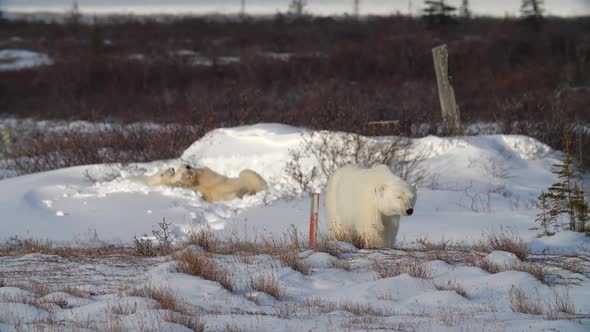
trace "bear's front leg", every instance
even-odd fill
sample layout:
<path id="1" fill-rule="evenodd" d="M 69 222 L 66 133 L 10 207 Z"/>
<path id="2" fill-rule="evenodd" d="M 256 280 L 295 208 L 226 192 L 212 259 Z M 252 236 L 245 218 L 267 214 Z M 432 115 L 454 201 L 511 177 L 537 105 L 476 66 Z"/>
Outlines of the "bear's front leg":
<path id="1" fill-rule="evenodd" d="M 381 217 L 383 226 L 382 241 L 383 247 L 389 248 L 393 248 L 399 228 L 399 222 L 400 216 L 386 216 L 382 215 Z"/>

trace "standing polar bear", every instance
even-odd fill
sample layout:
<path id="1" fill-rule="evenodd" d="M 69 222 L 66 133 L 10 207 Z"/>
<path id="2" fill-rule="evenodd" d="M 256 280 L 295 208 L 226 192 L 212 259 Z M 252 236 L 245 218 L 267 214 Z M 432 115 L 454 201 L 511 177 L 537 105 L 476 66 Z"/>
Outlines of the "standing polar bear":
<path id="1" fill-rule="evenodd" d="M 348 165 L 336 171 L 330 178 L 328 182 L 326 196 L 326 205 L 330 236 L 335 239 L 342 239 L 347 234 L 361 236 L 366 246 L 375 247 L 392 247 L 398 234 L 400 216 L 407 216 L 412 215 L 417 196 L 416 188 L 392 173 L 389 167 L 385 165 L 379 165 L 372 168 L 365 168 L 355 165 Z"/>
<path id="2" fill-rule="evenodd" d="M 207 167 L 199 168 L 193 168 L 188 165 L 182 165 L 177 170 L 170 168 L 155 175 L 141 178 L 142 182 L 150 186 L 161 185 L 165 185 L 190 189 L 201 193 L 204 200 L 210 203 L 226 200 L 231 200 L 237 198 L 241 198 L 245 195 L 252 195 L 267 189 L 267 183 L 260 175 L 253 171 L 248 169 L 242 170 L 237 178 L 230 178 L 215 172 Z"/>

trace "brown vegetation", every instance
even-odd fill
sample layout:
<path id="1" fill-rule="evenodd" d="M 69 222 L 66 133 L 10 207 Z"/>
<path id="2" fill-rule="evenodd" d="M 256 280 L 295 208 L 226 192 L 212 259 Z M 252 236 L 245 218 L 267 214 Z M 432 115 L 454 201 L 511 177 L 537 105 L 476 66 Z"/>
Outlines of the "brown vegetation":
<path id="1" fill-rule="evenodd" d="M 388 278 L 397 276 L 405 273 L 413 277 L 418 278 L 427 279 L 431 277 L 433 273 L 432 269 L 427 264 L 412 256 L 409 256 L 399 260 L 375 260 L 373 263 L 373 269 L 380 278 Z"/>
<path id="2" fill-rule="evenodd" d="M 446 42 L 450 51 L 450 71 L 464 122 L 495 121 L 505 132 L 531 135 L 559 148 L 563 127 L 577 123 L 588 125 L 590 71 L 588 63 L 590 41 L 585 33 L 590 25 L 588 18 L 546 19 L 542 31 L 532 31 L 515 19 L 475 18 L 442 30 L 430 29 L 421 20 L 400 16 L 381 17 L 362 20 L 311 17 L 293 20 L 281 15 L 271 19 L 249 20 L 216 20 L 186 17 L 162 23 L 148 18 L 105 18 L 92 25 L 81 25 L 76 30 L 67 25 L 17 21 L 1 21 L 0 38 L 6 47 L 36 50 L 48 53 L 56 62 L 52 65 L 28 70 L 0 72 L 0 115 L 52 119 L 128 122 L 142 121 L 165 122 L 199 127 L 195 131 L 171 133 L 167 141 L 177 138 L 178 144 L 170 150 L 149 140 L 151 133 L 135 133 L 133 138 L 110 132 L 100 139 L 83 136 L 78 140 L 88 148 L 78 160 L 66 159 L 68 165 L 100 161 L 125 161 L 127 157 L 117 152 L 128 151 L 135 161 L 166 158 L 211 128 L 262 122 L 279 122 L 319 129 L 335 129 L 358 133 L 420 135 L 436 132 L 436 125 L 424 131 L 412 131 L 412 125 L 439 123 L 440 116 L 431 52 L 432 47 Z M 76 143 L 62 138 L 44 137 L 68 151 L 75 157 Z M 191 55 L 177 54 L 181 50 L 190 50 L 209 60 L 211 65 L 193 65 Z M 53 151 L 53 146 L 36 139 L 33 154 L 44 156 Z M 366 126 L 370 121 L 396 120 L 392 126 Z M 590 136 L 586 131 L 579 142 L 583 148 L 590 146 Z M 115 150 L 106 157 L 96 155 L 102 148 Z M 273 57 L 271 53 L 290 53 L 288 60 Z M 40 162 L 38 169 L 53 167 L 51 160 Z M 226 56 L 239 57 L 240 62 L 224 63 Z M 25 156 L 29 151 L 21 151 L 18 155 Z M 143 61 L 134 55 L 144 55 Z M 17 35 L 21 40 L 10 40 Z"/>
<path id="3" fill-rule="evenodd" d="M 200 277 L 206 280 L 217 282 L 223 287 L 229 291 L 233 291 L 235 287 L 231 275 L 227 269 L 217 263 L 212 259 L 208 257 L 205 253 L 192 250 L 188 248 L 175 255 L 175 258 L 178 262 L 175 271 L 187 274 Z"/>

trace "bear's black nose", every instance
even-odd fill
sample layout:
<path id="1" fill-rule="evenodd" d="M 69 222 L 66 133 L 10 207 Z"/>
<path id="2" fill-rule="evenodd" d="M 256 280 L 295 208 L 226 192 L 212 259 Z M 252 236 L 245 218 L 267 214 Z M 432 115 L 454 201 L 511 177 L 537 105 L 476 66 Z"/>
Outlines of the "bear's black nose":
<path id="1" fill-rule="evenodd" d="M 191 166 L 187 165 L 185 165 L 185 169 L 188 169 L 186 170 L 191 169 Z"/>
<path id="2" fill-rule="evenodd" d="M 408 216 L 413 214 L 413 209 L 411 208 L 407 210 L 406 213 Z"/>

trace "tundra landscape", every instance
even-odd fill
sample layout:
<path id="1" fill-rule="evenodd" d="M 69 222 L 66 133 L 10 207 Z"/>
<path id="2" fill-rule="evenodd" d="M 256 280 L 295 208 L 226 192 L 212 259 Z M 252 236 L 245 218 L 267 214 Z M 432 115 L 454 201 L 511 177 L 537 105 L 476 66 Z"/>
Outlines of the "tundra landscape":
<path id="1" fill-rule="evenodd" d="M 479 1 L 403 1 L 392 4 L 353 0 L 345 7 L 326 0 L 270 2 L 256 1 L 175 3 L 149 6 L 134 2 L 58 1 L 46 8 L 42 1 L 0 2 L 0 331 L 587 331 L 590 327 L 590 219 L 589 210 L 590 118 L 590 17 L 584 1 L 499 1 L 492 9 Z M 368 181 L 351 178 L 370 169 L 381 170 Z M 319 193 L 317 216 L 312 199 Z M 384 223 L 371 234 L 374 220 Z M 400 227 L 391 235 L 392 223 Z"/>

